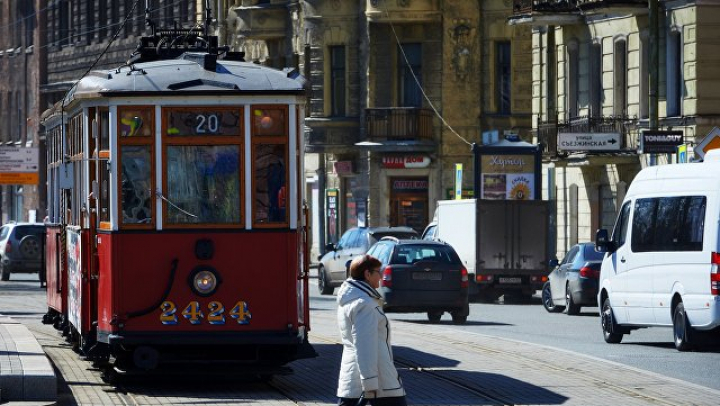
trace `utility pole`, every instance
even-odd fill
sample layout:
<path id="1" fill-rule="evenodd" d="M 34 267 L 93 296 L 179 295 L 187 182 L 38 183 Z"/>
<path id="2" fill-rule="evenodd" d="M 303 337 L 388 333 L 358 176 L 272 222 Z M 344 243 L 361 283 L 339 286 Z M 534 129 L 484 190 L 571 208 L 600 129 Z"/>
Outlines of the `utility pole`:
<path id="1" fill-rule="evenodd" d="M 659 0 L 649 0 L 649 41 L 650 45 L 649 54 L 649 83 L 649 130 L 657 130 L 658 126 L 658 100 L 659 78 L 659 44 L 658 11 L 658 4 Z"/>

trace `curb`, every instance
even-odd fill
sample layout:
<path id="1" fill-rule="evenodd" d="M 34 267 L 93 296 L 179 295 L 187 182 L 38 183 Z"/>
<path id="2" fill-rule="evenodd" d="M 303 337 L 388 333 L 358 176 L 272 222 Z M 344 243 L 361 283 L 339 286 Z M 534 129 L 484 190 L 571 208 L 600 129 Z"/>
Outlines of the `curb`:
<path id="1" fill-rule="evenodd" d="M 52 366 L 34 335 L 22 324 L 8 317 L 0 315 L 0 401 L 55 401 L 57 397 L 57 380 Z"/>

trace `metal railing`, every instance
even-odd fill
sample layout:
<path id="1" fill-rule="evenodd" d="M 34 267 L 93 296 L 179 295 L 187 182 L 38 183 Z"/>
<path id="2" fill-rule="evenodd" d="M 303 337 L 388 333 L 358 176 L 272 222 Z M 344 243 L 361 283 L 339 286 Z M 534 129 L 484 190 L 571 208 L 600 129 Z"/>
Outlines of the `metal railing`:
<path id="1" fill-rule="evenodd" d="M 513 14 L 527 14 L 533 12 L 570 12 L 577 11 L 576 6 L 577 2 L 582 0 L 513 0 Z"/>
<path id="2" fill-rule="evenodd" d="M 383 140 L 391 141 L 414 140 L 431 140 L 433 128 L 433 112 L 429 109 L 396 107 L 398 108 L 370 108 L 366 109 L 367 138 L 370 140 L 378 141 Z"/>

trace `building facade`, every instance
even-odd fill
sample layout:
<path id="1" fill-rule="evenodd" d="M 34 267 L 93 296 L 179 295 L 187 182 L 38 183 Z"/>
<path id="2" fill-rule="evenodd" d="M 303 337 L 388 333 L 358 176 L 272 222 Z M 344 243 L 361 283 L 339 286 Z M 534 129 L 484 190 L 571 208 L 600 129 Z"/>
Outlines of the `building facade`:
<path id="1" fill-rule="evenodd" d="M 510 25 L 532 26 L 533 79 L 532 96 L 533 129 L 537 141 L 545 145 L 544 164 L 546 179 L 545 196 L 556 201 L 557 248 L 559 257 L 574 243 L 593 240 L 597 228 L 611 228 L 627 187 L 640 169 L 645 166 L 678 162 L 673 145 L 665 145 L 658 149 L 648 143 L 652 140 L 642 134 L 655 129 L 662 135 L 682 134 L 681 142 L 691 150 L 720 122 L 718 106 L 720 71 L 713 69 L 720 47 L 715 39 L 720 21 L 720 1 L 659 1 L 657 31 L 650 29 L 648 0 L 575 0 L 567 2 L 514 0 L 514 15 L 508 20 Z M 658 60 L 657 68 L 651 65 L 655 52 Z M 657 73 L 657 81 L 653 81 L 653 73 Z"/>
<path id="2" fill-rule="evenodd" d="M 407 225 L 420 231 L 431 221 L 436 201 L 449 198 L 455 187 L 456 164 L 463 164 L 463 190 L 472 191 L 472 162 L 471 143 L 481 143 L 483 131 L 490 134 L 516 133 L 529 139 L 531 126 L 531 27 L 509 26 L 505 21 L 512 13 L 512 4 L 504 1 L 382 0 L 339 1 L 333 0 L 284 1 L 237 0 L 224 2 L 220 29 L 226 41 L 251 59 L 274 66 L 296 64 L 309 81 L 311 92 L 306 123 L 306 174 L 313 213 L 314 245 L 316 253 L 327 243 L 337 241 L 342 232 L 354 226 L 390 226 Z"/>

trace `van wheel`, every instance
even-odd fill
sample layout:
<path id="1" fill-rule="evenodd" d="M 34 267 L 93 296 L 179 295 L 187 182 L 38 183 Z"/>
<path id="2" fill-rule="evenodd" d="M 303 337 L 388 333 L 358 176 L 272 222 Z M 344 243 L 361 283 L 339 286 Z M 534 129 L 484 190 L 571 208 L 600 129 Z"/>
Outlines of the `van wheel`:
<path id="1" fill-rule="evenodd" d="M 0 265 L 0 280 L 5 281 L 9 281 L 10 277 L 10 272 L 6 270 L 4 266 Z"/>
<path id="2" fill-rule="evenodd" d="M 569 315 L 577 315 L 580 313 L 580 309 L 581 307 L 579 305 L 575 304 L 570 291 L 569 284 L 566 287 L 565 297 L 566 301 L 565 310 L 564 312 Z"/>
<path id="3" fill-rule="evenodd" d="M 443 313 L 442 311 L 428 311 L 427 314 L 428 319 L 430 323 L 439 323 Z"/>
<path id="4" fill-rule="evenodd" d="M 542 293 L 542 303 L 547 312 L 555 313 L 563 310 L 562 306 L 555 306 L 555 305 L 552 299 L 552 295 L 551 291 L 550 282 L 546 282 L 543 286 Z"/>
<path id="5" fill-rule="evenodd" d="M 606 298 L 603 304 L 601 315 L 601 323 L 605 342 L 613 344 L 620 343 L 623 337 L 623 333 L 617 332 L 621 329 L 619 327 L 615 322 L 614 317 L 609 298 Z"/>
<path id="6" fill-rule="evenodd" d="M 674 342 L 675 346 L 678 351 L 688 351 L 694 348 L 691 338 L 692 334 L 692 329 L 690 325 L 684 308 L 684 304 L 680 301 L 677 305 L 674 311 L 673 318 L 673 322 Z"/>
<path id="7" fill-rule="evenodd" d="M 323 266 L 318 266 L 318 289 L 322 295 L 331 295 L 335 289 L 327 283 L 327 276 Z"/>

